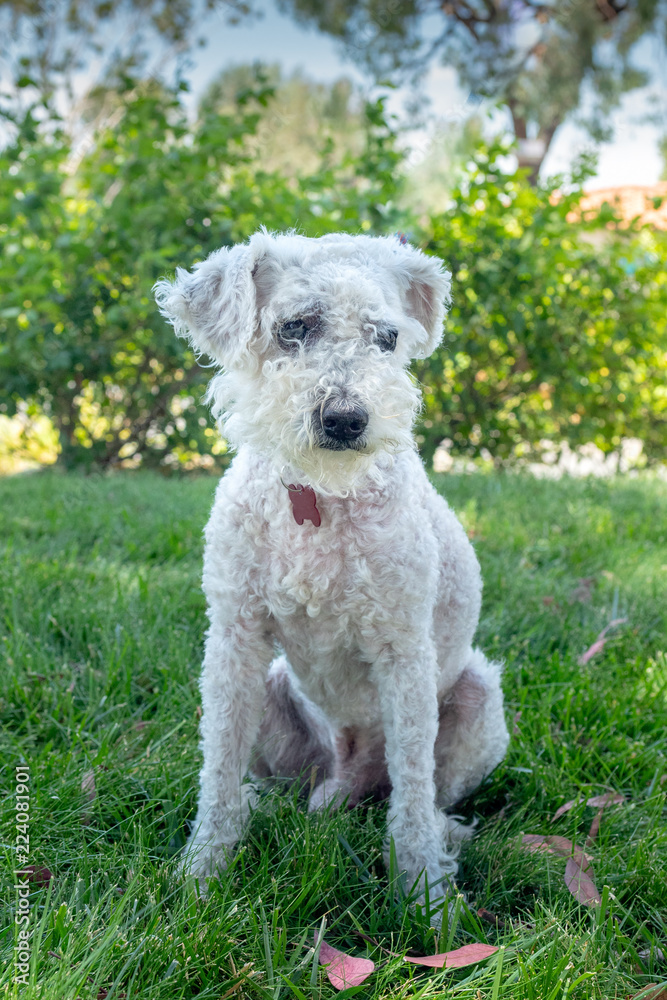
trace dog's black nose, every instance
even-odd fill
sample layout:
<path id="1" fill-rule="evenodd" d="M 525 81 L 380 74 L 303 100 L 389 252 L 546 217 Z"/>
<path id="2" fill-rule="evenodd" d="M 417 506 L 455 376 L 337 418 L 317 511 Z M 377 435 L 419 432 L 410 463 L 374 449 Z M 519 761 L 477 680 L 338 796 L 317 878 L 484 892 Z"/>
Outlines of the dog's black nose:
<path id="1" fill-rule="evenodd" d="M 366 411 L 360 406 L 345 400 L 331 400 L 326 402 L 322 408 L 321 415 L 322 428 L 327 436 L 341 442 L 353 441 L 360 437 L 367 425 L 369 417 Z"/>

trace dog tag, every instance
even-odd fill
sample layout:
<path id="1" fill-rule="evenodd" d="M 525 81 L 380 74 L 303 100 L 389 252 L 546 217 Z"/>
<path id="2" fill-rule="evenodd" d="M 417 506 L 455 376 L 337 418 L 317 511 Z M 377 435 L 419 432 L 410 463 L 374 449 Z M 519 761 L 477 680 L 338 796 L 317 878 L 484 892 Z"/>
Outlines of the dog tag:
<path id="1" fill-rule="evenodd" d="M 320 513 L 316 505 L 316 495 L 313 489 L 307 486 L 289 484 L 288 489 L 288 493 L 292 506 L 292 510 L 294 518 L 297 524 L 302 525 L 305 520 L 310 520 L 315 527 L 319 527 L 321 523 L 321 518 Z"/>

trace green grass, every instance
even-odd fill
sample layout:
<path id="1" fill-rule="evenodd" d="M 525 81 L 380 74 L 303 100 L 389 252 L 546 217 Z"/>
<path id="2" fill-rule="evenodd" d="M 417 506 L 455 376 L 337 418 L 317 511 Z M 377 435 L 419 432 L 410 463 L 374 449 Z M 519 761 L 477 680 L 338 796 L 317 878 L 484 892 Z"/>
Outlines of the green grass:
<path id="1" fill-rule="evenodd" d="M 127 998 L 328 997 L 335 995 L 322 970 L 313 969 L 309 946 L 325 915 L 330 944 L 377 961 L 379 969 L 357 992 L 364 997 L 540 998 L 627 996 L 667 975 L 655 959 L 656 946 L 667 952 L 667 833 L 665 823 L 667 548 L 667 487 L 649 479 L 543 482 L 516 476 L 475 475 L 437 479 L 476 543 L 486 583 L 479 639 L 486 651 L 504 659 L 507 713 L 517 724 L 507 759 L 461 810 L 480 817 L 479 833 L 462 855 L 459 884 L 465 892 L 439 934 L 407 904 L 382 864 L 383 806 L 325 816 L 308 816 L 289 793 L 266 792 L 233 864 L 204 901 L 174 878 L 175 860 L 194 813 L 197 769 L 198 676 L 205 622 L 204 603 L 199 587 L 202 535 L 216 482 L 207 478 L 176 480 L 143 473 L 86 479 L 49 472 L 0 481 L 3 828 L 5 918 L 0 996 L 74 1000 L 126 994 Z M 592 856 L 603 907 L 582 908 L 563 885 L 564 859 L 521 850 L 519 834 L 558 832 L 582 844 L 594 811 L 581 805 L 552 825 L 549 818 L 564 800 L 609 789 L 624 792 L 628 804 L 606 810 Z M 31 767 L 30 860 L 55 874 L 49 887 L 31 887 L 32 985 L 14 987 L 14 766 L 26 761 Z M 427 953 L 476 940 L 503 945 L 504 951 L 480 966 L 446 972 L 419 969 L 387 956 L 360 936 L 360 930 L 395 952 Z M 628 621 L 614 630 L 604 651 L 580 668 L 578 658 L 612 617 Z M 506 921 L 500 931 L 477 918 L 482 906 Z M 88 803 L 81 779 L 94 768 L 96 799 Z"/>

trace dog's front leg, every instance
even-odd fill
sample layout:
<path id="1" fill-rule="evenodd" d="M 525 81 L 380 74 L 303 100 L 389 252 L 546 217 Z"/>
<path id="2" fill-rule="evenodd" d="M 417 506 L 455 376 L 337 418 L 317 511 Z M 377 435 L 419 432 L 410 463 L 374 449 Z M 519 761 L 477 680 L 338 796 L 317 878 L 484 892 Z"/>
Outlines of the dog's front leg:
<path id="1" fill-rule="evenodd" d="M 436 792 L 434 780 L 434 747 L 438 726 L 438 707 L 436 677 L 437 666 L 435 650 L 430 642 L 413 648 L 408 656 L 388 651 L 375 664 L 374 673 L 379 695 L 383 722 L 388 770 L 392 788 L 390 801 L 388 833 L 394 842 L 399 870 L 406 870 L 410 885 L 419 880 L 420 892 L 424 891 L 424 878 L 428 878 L 430 898 L 446 896 L 448 888 L 448 877 L 457 871 L 455 856 L 446 850 L 448 819 L 436 806 Z"/>
<path id="2" fill-rule="evenodd" d="M 239 617 L 233 625 L 225 627 L 217 618 L 213 609 L 200 684 L 202 697 L 201 745 L 204 759 L 200 777 L 200 791 L 197 814 L 184 857 L 183 870 L 204 879 L 225 865 L 226 855 L 243 833 L 254 794 L 253 786 L 243 782 L 260 725 L 265 695 L 265 681 L 273 654 L 273 645 L 262 622 Z"/>

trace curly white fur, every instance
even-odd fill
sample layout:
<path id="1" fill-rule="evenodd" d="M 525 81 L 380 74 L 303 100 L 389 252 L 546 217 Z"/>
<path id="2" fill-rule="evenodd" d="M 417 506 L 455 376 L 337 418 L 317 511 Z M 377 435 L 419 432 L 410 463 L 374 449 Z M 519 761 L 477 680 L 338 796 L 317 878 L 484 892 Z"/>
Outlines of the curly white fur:
<path id="1" fill-rule="evenodd" d="M 412 358 L 428 356 L 439 342 L 450 279 L 438 261 L 390 238 L 339 235 L 313 239 L 260 231 L 246 244 L 214 253 L 190 273 L 179 269 L 175 282 L 159 281 L 155 292 L 161 311 L 198 351 L 210 354 L 224 369 L 210 384 L 209 398 L 238 454 L 219 486 L 207 530 L 204 575 L 210 622 L 201 684 L 203 764 L 198 812 L 186 856 L 186 868 L 203 878 L 216 870 L 243 831 L 254 795 L 246 774 L 298 777 L 310 771 L 311 809 L 345 798 L 352 805 L 365 795 L 390 796 L 389 827 L 399 862 L 411 879 L 442 885 L 455 870 L 461 827 L 441 810 L 474 789 L 504 756 L 508 739 L 503 713 L 499 667 L 471 645 L 479 614 L 481 583 L 477 559 L 460 523 L 427 479 L 411 435 L 420 395 L 406 368 Z M 316 492 L 321 525 L 295 523 L 285 483 L 309 484 Z M 323 423 L 331 405 L 354 407 L 367 422 L 356 438 L 331 438 Z"/>

